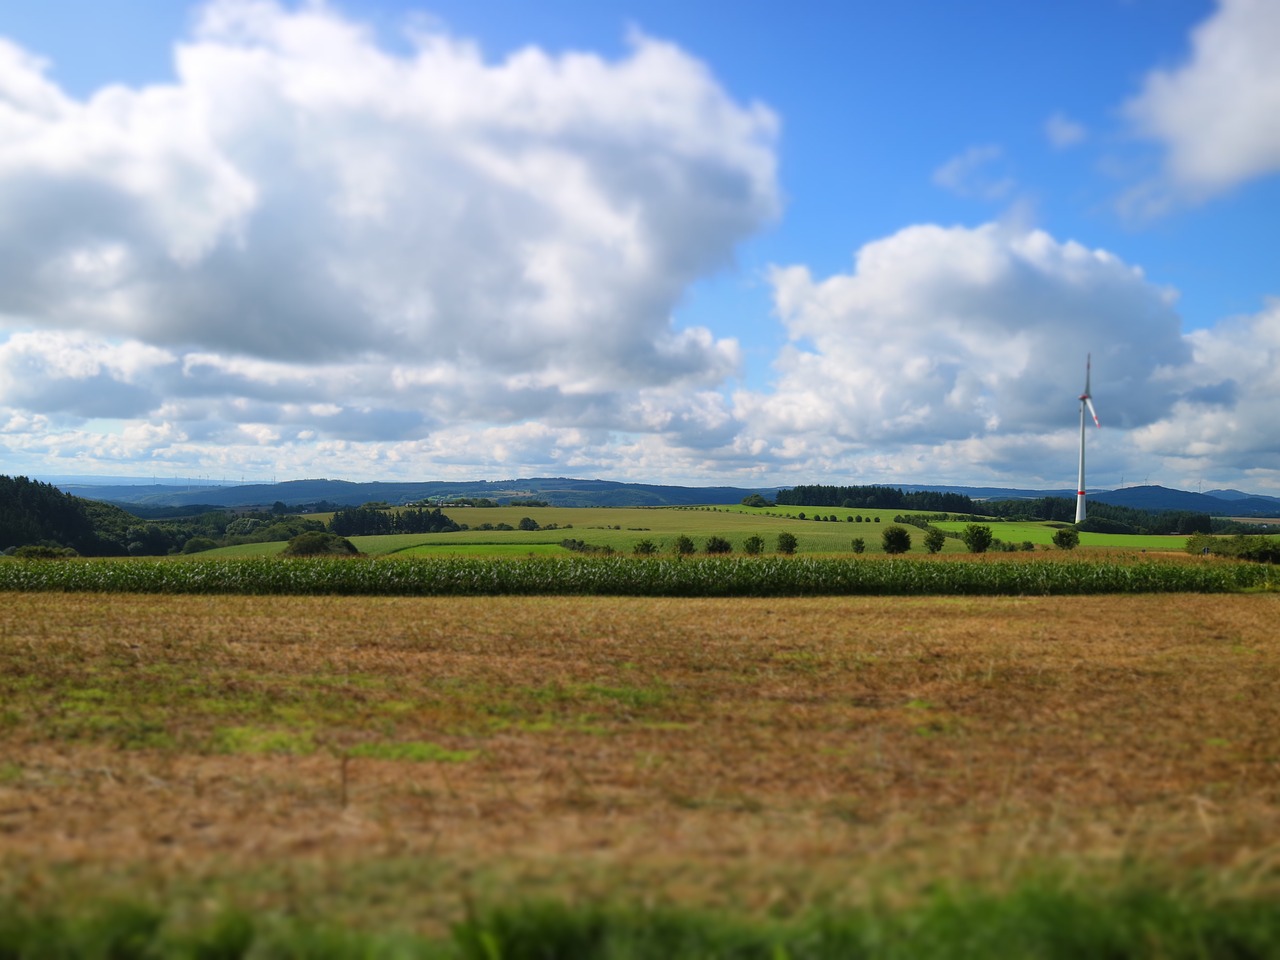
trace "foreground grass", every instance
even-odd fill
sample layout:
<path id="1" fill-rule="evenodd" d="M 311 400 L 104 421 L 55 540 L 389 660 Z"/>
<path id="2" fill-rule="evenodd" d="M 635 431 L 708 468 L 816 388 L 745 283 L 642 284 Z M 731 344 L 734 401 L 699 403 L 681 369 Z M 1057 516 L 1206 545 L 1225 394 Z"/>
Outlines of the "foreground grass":
<path id="1" fill-rule="evenodd" d="M 196 924 L 177 922 L 163 911 L 134 904 L 104 905 L 76 918 L 0 908 L 0 955 L 15 957 L 124 957 L 191 958 L 265 956 L 437 958 L 441 960 L 482 960 L 536 958 L 671 960 L 717 957 L 769 960 L 842 960 L 851 957 L 922 960 L 1001 957 L 1076 960 L 1081 957 L 1140 958 L 1270 957 L 1280 949 L 1280 912 L 1265 902 L 1232 902 L 1210 905 L 1152 890 L 1131 889 L 1104 894 L 1030 884 L 1007 896 L 935 895 L 905 912 L 862 908 L 838 914 L 816 913 L 796 920 L 771 922 L 674 909 L 624 909 L 616 906 L 533 903 L 470 916 L 455 925 L 448 939 L 358 932 L 230 912 Z"/>
<path id="2" fill-rule="evenodd" d="M 436 596 L 519 595 L 670 596 L 970 595 L 1050 595 L 1189 592 L 1214 593 L 1272 589 L 1276 585 L 1272 566 L 1214 558 L 1149 561 L 1146 557 L 981 559 L 759 557 L 651 558 L 574 556 L 507 559 L 463 557 L 382 559 L 316 558 L 169 559 L 18 561 L 0 562 L 0 590 L 31 591 L 222 594 Z"/>
<path id="3" fill-rule="evenodd" d="M 0 930 L 28 956 L 231 955 L 237 942 L 267 956 L 845 956 L 868 956 L 1275 955 L 1275 901 L 1280 894 L 1280 645 L 1274 636 L 1280 596 L 669 599 L 554 597 L 389 598 L 160 596 L 49 593 L 4 594 L 0 612 Z"/>

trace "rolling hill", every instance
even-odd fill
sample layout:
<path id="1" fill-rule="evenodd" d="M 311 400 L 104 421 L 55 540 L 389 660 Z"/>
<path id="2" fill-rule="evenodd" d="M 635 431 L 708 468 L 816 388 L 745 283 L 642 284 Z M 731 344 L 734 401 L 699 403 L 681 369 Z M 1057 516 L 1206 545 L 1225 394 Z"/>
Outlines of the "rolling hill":
<path id="1" fill-rule="evenodd" d="M 471 497 L 507 502 L 513 499 L 536 498 L 554 506 L 573 507 L 672 506 L 702 504 L 734 504 L 755 492 L 772 499 L 779 487 L 745 488 L 729 486 L 697 487 L 565 478 L 523 478 L 499 481 L 356 482 L 330 479 L 303 479 L 270 484 L 201 485 L 94 483 L 85 480 L 58 483 L 59 488 L 76 496 L 118 504 L 125 507 L 177 508 L 207 505 L 236 508 L 270 505 L 279 501 L 292 508 L 322 501 L 343 505 L 356 505 L 379 500 L 396 505 L 434 498 Z M 1152 485 L 1090 492 L 1092 501 L 1153 511 L 1192 511 L 1222 517 L 1280 516 L 1280 499 L 1227 490 L 1196 493 Z M 1074 490 L 1036 490 L 998 487 L 904 484 L 899 487 L 908 492 L 924 490 L 961 493 L 976 499 L 1033 499 L 1046 496 L 1074 497 Z"/>

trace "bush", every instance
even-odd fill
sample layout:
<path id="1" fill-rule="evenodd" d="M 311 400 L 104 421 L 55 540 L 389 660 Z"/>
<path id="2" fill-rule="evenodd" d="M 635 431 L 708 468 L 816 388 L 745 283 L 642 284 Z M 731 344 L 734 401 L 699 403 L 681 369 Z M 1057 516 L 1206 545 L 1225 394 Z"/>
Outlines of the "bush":
<path id="1" fill-rule="evenodd" d="M 753 534 L 744 541 L 744 550 L 749 555 L 755 556 L 761 554 L 764 548 L 764 541 L 762 537 Z"/>
<path id="2" fill-rule="evenodd" d="M 1186 548 L 1188 552 L 1210 554 L 1269 564 L 1280 563 L 1280 540 L 1264 536 L 1240 534 L 1227 539 L 1205 535 L 1194 535 L 1187 540 Z"/>
<path id="3" fill-rule="evenodd" d="M 1065 527 L 1056 531 L 1053 536 L 1052 540 L 1055 546 L 1063 550 L 1071 550 L 1078 546 L 1079 542 L 1079 535 L 1076 530 L 1070 527 Z"/>
<path id="4" fill-rule="evenodd" d="M 971 524 L 966 527 L 962 537 L 963 541 L 971 553 L 983 553 L 992 545 L 994 538 L 990 526 Z"/>
<path id="5" fill-rule="evenodd" d="M 78 552 L 70 547 L 53 546 L 41 544 L 32 544 L 18 547 L 12 554 L 15 558 L 28 560 L 55 559 L 62 559 L 79 556 Z"/>
<path id="6" fill-rule="evenodd" d="M 518 529 L 522 531 L 536 531 L 540 529 L 539 524 L 533 519 L 529 517 L 522 517 L 518 524 Z"/>
<path id="7" fill-rule="evenodd" d="M 359 551 L 350 541 L 343 537 L 322 531 L 310 531 L 298 535 L 290 540 L 282 552 L 284 556 L 358 555 Z"/>
<path id="8" fill-rule="evenodd" d="M 268 524 L 263 520 L 252 518 L 244 517 L 231 522 L 226 526 L 225 531 L 228 536 L 247 536 L 261 529 L 265 529 Z"/>
<path id="9" fill-rule="evenodd" d="M 784 532 L 778 534 L 777 541 L 777 552 L 781 554 L 790 555 L 795 554 L 798 544 L 797 538 L 789 532 Z"/>
<path id="10" fill-rule="evenodd" d="M 655 554 L 658 548 L 654 542 L 648 539 L 644 539 L 635 544 L 633 551 L 636 555 L 647 556 Z"/>
<path id="11" fill-rule="evenodd" d="M 862 554 L 865 550 L 866 545 L 864 538 L 855 538 L 852 540 L 851 547 L 854 554 Z"/>
<path id="12" fill-rule="evenodd" d="M 184 544 L 181 552 L 184 554 L 192 554 L 205 551 L 216 548 L 219 545 L 213 540 L 206 537 L 193 537 Z"/>
<path id="13" fill-rule="evenodd" d="M 942 530 L 931 526 L 926 529 L 923 542 L 926 548 L 930 554 L 934 554 L 940 551 L 945 543 L 946 538 Z"/>
<path id="14" fill-rule="evenodd" d="M 609 556 L 615 552 L 613 547 L 609 545 L 588 544 L 580 539 L 568 538 L 559 542 L 562 548 L 572 551 L 585 554 Z"/>
<path id="15" fill-rule="evenodd" d="M 682 556 L 692 554 L 696 552 L 696 547 L 693 540 L 686 535 L 679 535 L 674 542 L 674 550 L 676 554 Z"/>
<path id="16" fill-rule="evenodd" d="M 1089 532 L 1123 534 L 1130 535 L 1138 532 L 1135 527 L 1127 523 L 1103 517 L 1092 516 L 1075 526 L 1080 532 Z"/>
<path id="17" fill-rule="evenodd" d="M 911 547 L 911 537 L 906 528 L 900 525 L 894 524 L 885 528 L 882 534 L 882 548 L 886 554 L 899 554 L 908 552 Z"/>
<path id="18" fill-rule="evenodd" d="M 711 536 L 706 540 L 705 547 L 706 554 L 729 554 L 732 550 L 732 544 L 726 539 L 719 536 Z"/>

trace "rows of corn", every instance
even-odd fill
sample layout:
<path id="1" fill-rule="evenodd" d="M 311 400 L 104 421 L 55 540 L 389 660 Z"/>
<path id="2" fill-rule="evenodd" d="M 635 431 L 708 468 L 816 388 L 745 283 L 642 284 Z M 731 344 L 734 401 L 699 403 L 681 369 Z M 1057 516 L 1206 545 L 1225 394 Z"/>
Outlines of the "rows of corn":
<path id="1" fill-rule="evenodd" d="M 481 558 L 380 559 L 258 557 L 241 559 L 203 559 L 12 561 L 0 563 L 0 590 L 202 594 L 444 596 L 459 595 L 613 595 L 685 597 L 851 595 L 1060 595 L 1178 592 L 1231 592 L 1273 589 L 1278 581 L 1271 565 L 1209 561 L 1202 563 L 1153 560 L 1040 560 L 1024 563 L 978 562 L 953 563 L 911 559 L 765 558 L 730 557 L 697 559 L 610 557 L 531 558 L 519 561 Z"/>

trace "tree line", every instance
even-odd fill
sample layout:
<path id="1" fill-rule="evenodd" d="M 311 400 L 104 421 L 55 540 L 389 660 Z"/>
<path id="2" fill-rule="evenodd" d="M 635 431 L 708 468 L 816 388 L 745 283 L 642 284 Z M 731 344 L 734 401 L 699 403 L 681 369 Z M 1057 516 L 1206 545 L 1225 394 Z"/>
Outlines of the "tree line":
<path id="1" fill-rule="evenodd" d="M 52 485 L 24 477 L 0 476 L 0 552 L 11 553 L 23 548 L 46 548 L 52 551 L 70 551 L 83 556 L 153 556 L 198 552 L 215 547 L 243 543 L 288 540 L 304 532 L 324 529 L 320 522 L 289 514 L 283 504 L 278 503 L 269 511 L 233 512 L 209 508 L 195 515 L 158 521 L 143 519 L 115 505 L 73 496 Z"/>
<path id="2" fill-rule="evenodd" d="M 798 485 L 789 489 L 778 490 L 776 498 L 777 505 L 856 508 L 906 509 L 935 512 L 971 514 L 975 512 L 973 500 L 965 494 L 934 491 L 916 491 L 908 493 L 899 488 L 876 485 L 861 486 L 814 485 Z"/>
<path id="3" fill-rule="evenodd" d="M 1087 532 L 1151 535 L 1186 535 L 1215 532 L 1215 522 L 1208 514 L 1191 511 L 1152 511 L 1089 500 L 1087 518 L 1077 529 Z M 1009 500 L 989 501 L 983 504 L 982 512 L 990 516 L 1013 520 L 1036 520 L 1074 523 L 1077 502 L 1072 498 L 1060 497 L 1044 497 L 1030 500 Z"/>
<path id="4" fill-rule="evenodd" d="M 462 528 L 438 508 L 430 510 L 421 507 L 397 512 L 365 505 L 358 507 L 348 507 L 336 511 L 327 526 L 329 532 L 344 537 L 389 534 L 411 534 L 436 533 L 457 531 Z"/>

